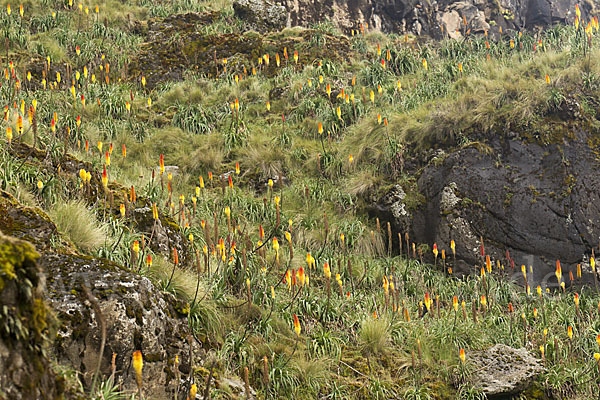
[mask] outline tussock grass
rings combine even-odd
[[[84,202],[77,200],[71,200],[64,202],[56,202],[49,211],[49,214],[57,226],[58,230],[79,249],[85,252],[92,252],[104,244],[107,239],[106,234],[106,230],[97,219],[95,212],[88,207]]]

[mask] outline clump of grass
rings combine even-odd
[[[362,322],[359,336],[359,340],[362,351],[367,355],[372,355],[380,353],[386,348],[390,338],[390,323],[386,318],[381,317],[379,318],[367,318]]]
[[[106,230],[97,219],[95,214],[83,201],[75,200],[71,200],[66,202],[58,202],[49,210],[49,214],[57,226],[59,232],[69,240],[80,250],[87,252],[92,252],[101,246],[106,241]]]

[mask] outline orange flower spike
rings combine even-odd
[[[146,260],[146,264],[147,268],[150,268],[152,265],[152,258],[151,254],[148,254]]]
[[[454,239],[453,241],[452,239],[450,245],[453,255],[455,255],[456,251]]]
[[[301,286],[304,286],[305,282],[305,272],[303,267],[302,266],[298,269],[297,274],[298,281],[299,281]]]
[[[459,357],[462,364],[465,365],[466,361],[465,350],[461,348],[459,351]]]
[[[165,171],[164,158],[163,154],[160,154],[159,163],[160,171],[160,175],[163,175]]]
[[[557,278],[557,280],[560,284],[562,278],[562,274],[561,265],[559,260],[557,260],[556,265],[556,270],[555,274]]]
[[[486,268],[488,273],[491,273],[492,269],[492,266],[491,261],[489,255],[487,255],[486,258]]]
[[[485,310],[486,306],[487,308],[487,300],[485,295],[481,295],[481,304]]]
[[[297,50],[295,50],[294,53],[293,58],[294,56],[294,61],[297,65],[299,57]]]
[[[456,313],[458,310],[458,300],[457,296],[453,296],[453,307]]]
[[[330,280],[331,278],[331,272],[330,267],[327,261],[323,265],[324,274],[327,279]]]
[[[300,337],[301,329],[300,323],[298,318],[296,314],[293,314],[293,318],[294,330],[298,338]]]
[[[323,132],[323,126],[321,122],[319,122],[318,125],[318,132],[320,136]]]
[[[106,151],[105,154],[105,162],[106,166],[110,167],[110,156],[109,151]]]
[[[436,243],[434,243],[433,246],[433,252],[435,260],[437,261],[438,253],[439,255],[438,251],[438,248]]]
[[[596,341],[600,349],[600,334],[598,334],[596,338]]]
[[[423,67],[425,71],[428,71],[428,67],[427,60],[424,58],[422,61]]]
[[[568,326],[567,333],[569,340],[572,340],[573,336],[573,330],[572,326]]]
[[[575,293],[574,297],[574,301],[576,308],[579,308],[579,297],[578,293]]]
[[[329,82],[326,86],[326,92],[328,96],[329,98],[331,94],[331,88]]]
[[[173,250],[173,263],[177,266],[179,264],[179,260],[177,248],[174,247]]]
[[[122,146],[122,154],[123,158],[126,158],[127,153],[126,149],[126,145],[124,143]]]
[[[550,78],[548,74],[546,74],[545,77],[546,84],[550,84]]]
[[[426,292],[425,295],[425,300],[424,302],[426,307],[429,312],[430,310],[431,301],[430,296],[428,292]]]
[[[229,189],[233,189],[233,184],[231,175],[229,175],[228,179],[228,183]]]

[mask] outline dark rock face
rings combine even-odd
[[[288,26],[308,26],[328,19],[347,33],[352,29],[357,29],[360,23],[368,23],[370,28],[387,32],[403,33],[407,32],[419,35],[427,35],[438,38],[444,33],[459,36],[464,32],[463,14],[467,22],[466,30],[471,29],[472,33],[482,32],[486,29],[497,33],[499,28],[516,30],[533,29],[559,23],[572,23],[575,17],[575,4],[579,3],[584,21],[588,19],[589,12],[598,7],[598,3],[581,2],[576,0],[502,0],[498,1],[468,0],[461,1],[451,0],[430,1],[414,0],[328,0],[321,2],[302,0],[277,0],[288,9]]]
[[[455,269],[464,272],[475,272],[475,265],[483,266],[480,254],[480,238],[483,238],[486,253],[506,266],[506,273],[515,273],[515,279],[522,281],[520,265],[533,266],[533,273],[528,272],[531,285],[541,283],[551,287],[557,285],[557,279],[554,275],[557,259],[561,262],[564,280],[569,284],[569,271],[576,275],[577,263],[582,265],[583,281],[592,282],[593,276],[588,261],[592,248],[597,247],[600,240],[600,165],[597,154],[598,137],[581,130],[571,133],[551,144],[542,144],[533,138],[525,138],[514,135],[488,138],[487,146],[478,142],[458,149],[445,156],[441,162],[430,162],[418,179],[418,190],[425,200],[410,216],[397,212],[403,201],[396,196],[391,202],[388,194],[374,209],[375,214],[384,219],[392,219],[395,232],[411,232],[411,240],[420,243],[436,244],[450,254],[449,243],[455,239],[458,264]],[[513,272],[510,267],[511,262],[506,256],[506,250],[516,266]]]

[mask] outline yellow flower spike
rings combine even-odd
[[[80,179],[84,182],[86,181],[86,173],[85,169],[80,169],[79,174]]]
[[[481,295],[481,304],[484,309],[486,309],[487,305],[487,300],[485,295]]]
[[[280,202],[280,198],[279,196],[275,196],[274,199],[274,203],[275,201],[276,206],[279,206]]]
[[[152,104],[152,100],[150,96],[147,101],[148,107],[148,109],[151,109]]]
[[[425,70],[426,72],[428,69],[427,59],[426,61],[425,57],[422,62],[423,63],[423,67]]]
[[[550,84],[550,78],[548,74],[546,74],[545,77],[546,84]]]
[[[596,361],[596,362],[600,362],[600,353],[594,353],[594,355],[593,356]]]
[[[339,120],[342,120],[341,115],[341,108],[338,106],[336,110],[337,116]]]
[[[126,217],[125,216],[125,211],[126,213],[125,206],[125,205],[121,203],[120,206],[120,213],[122,218]]]
[[[287,243],[291,243],[291,236],[290,232],[286,231],[285,231],[284,235],[286,240],[289,242]]]
[[[190,390],[189,399],[194,400],[196,399],[197,390],[197,386],[196,384],[192,384],[190,388]]]
[[[382,119],[381,114],[377,114],[377,121],[378,125],[381,125],[382,121]]]
[[[134,370],[136,374],[136,380],[138,387],[139,391],[141,392],[142,383],[142,379],[143,359],[142,354],[140,350],[136,350],[133,354],[133,358],[132,362]]]
[[[465,365],[466,361],[465,350],[461,348],[459,351],[459,358],[462,364]]]
[[[321,122],[319,122],[318,125],[318,132],[320,136],[323,132],[323,126]]]
[[[13,137],[12,129],[11,127],[7,127],[6,132],[6,136],[8,144],[10,145]]]
[[[370,92],[370,100],[373,105],[374,103],[374,93],[372,89]]]
[[[428,292],[425,293],[425,298],[424,303],[428,311],[430,311],[431,301],[430,296]]]
[[[540,285],[538,285],[537,288],[537,293],[540,298],[542,295],[542,290]]]
[[[572,326],[568,326],[567,333],[569,340],[572,340],[573,336],[573,330]]]
[[[158,220],[158,211],[157,204],[155,203],[152,204],[153,218],[155,221]]]

